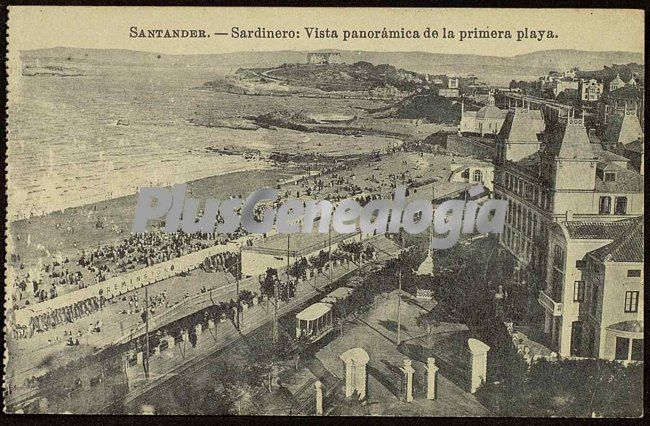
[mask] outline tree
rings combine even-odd
[[[421,327],[425,327],[427,332],[427,344],[431,347],[431,339],[433,332],[433,328],[439,323],[433,316],[433,311],[429,311],[427,312],[421,312],[416,319],[416,324]]]
[[[260,285],[260,293],[266,297],[267,297],[267,301],[271,297],[275,297],[275,284],[279,281],[278,276],[277,269],[273,268],[269,268],[266,270],[266,274]]]
[[[311,342],[308,336],[301,334],[294,342],[295,365],[295,369],[298,370],[299,364],[300,359],[304,357],[311,347]]]
[[[324,267],[328,260],[328,254],[322,250],[321,250],[318,255],[312,257],[311,260],[311,264],[314,269],[318,270],[322,270],[323,266]]]

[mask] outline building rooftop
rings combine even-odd
[[[498,136],[501,140],[505,140],[516,143],[519,142],[538,142],[537,134],[541,132],[540,127],[540,120],[543,127],[543,121],[540,110],[531,110],[524,108],[516,107],[510,109],[507,113],[503,124],[499,132]]]
[[[604,97],[607,100],[632,100],[643,99],[643,94],[637,87],[633,86],[626,86],[607,93]]]
[[[537,176],[539,172],[539,168],[541,161],[540,153],[539,151],[529,156],[514,162],[519,166],[524,168],[533,175]]]
[[[617,74],[615,78],[611,81],[610,82],[611,85],[613,83],[619,85],[623,85],[625,84],[623,80],[622,80],[618,74]]]
[[[595,183],[595,188],[596,192],[613,193],[642,193],[644,190],[644,179],[642,175],[636,171],[625,168],[611,162],[607,164],[607,170],[616,172],[615,181],[605,181],[597,175]]]
[[[595,155],[600,161],[608,163],[615,162],[621,162],[628,163],[629,159],[615,153],[611,151],[601,149],[594,151]]]
[[[491,105],[487,105],[479,109],[476,115],[476,118],[481,119],[504,119],[508,111],[501,110],[495,106]]]
[[[640,153],[644,153],[644,144],[642,138],[637,140],[629,143],[625,145],[624,146],[623,148],[627,151],[635,152]]]
[[[632,222],[628,229],[616,238],[613,242],[591,252],[593,257],[603,262],[635,262],[642,263],[644,260],[644,227],[643,216],[631,220]]]
[[[636,218],[617,221],[570,221],[562,223],[568,232],[571,239],[593,239],[614,240],[626,234],[630,228],[635,225]]]
[[[626,144],[636,140],[643,136],[643,132],[638,119],[636,115],[628,114],[613,114],[604,134],[604,139],[611,144]]]
[[[550,134],[545,147],[545,153],[557,158],[572,159],[591,159],[595,158],[586,129],[578,119],[578,124],[559,124]]]

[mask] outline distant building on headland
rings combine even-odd
[[[335,63],[340,63],[342,62],[341,58],[341,54],[337,52],[308,52],[307,63],[310,64],[318,64],[325,65]]]
[[[431,75],[433,76],[428,76],[428,80],[433,86],[433,90],[438,96],[450,98],[456,98],[460,96],[460,79],[457,77],[445,75],[439,75],[435,76]]]

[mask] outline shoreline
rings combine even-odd
[[[14,264],[9,256],[18,253],[27,272],[29,266],[37,264],[39,259],[49,258],[59,253],[64,258],[82,251],[121,240],[129,233],[137,201],[137,192],[119,197],[89,203],[28,218],[8,222],[6,234],[7,238],[7,266]],[[261,186],[276,186],[278,179],[286,179],[300,172],[300,165],[293,168],[282,169],[275,167],[239,170],[197,179],[185,182],[194,197],[201,199],[220,198],[248,193]],[[99,220],[102,224],[101,228],[96,226]]]

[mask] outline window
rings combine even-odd
[[[626,291],[625,296],[625,302],[624,313],[634,313],[638,311],[638,303],[639,291]]]
[[[607,196],[602,196],[600,197],[599,206],[599,214],[610,214],[611,212],[611,198]]]
[[[607,182],[614,182],[616,174],[613,172],[604,172],[604,181]]]
[[[596,314],[598,302],[598,286],[593,284],[592,288],[591,307],[591,314],[595,316]]]
[[[564,250],[559,246],[555,246],[553,258],[553,266],[554,266],[559,269],[559,270],[564,271]]]
[[[513,205],[512,200],[509,199],[508,202],[507,218],[507,222],[511,224],[513,219]]]
[[[576,268],[579,269],[584,269],[586,266],[586,261],[584,260],[576,260]]]
[[[626,214],[627,201],[627,197],[616,197],[615,202],[615,214],[619,215],[623,215]]]
[[[562,301],[562,291],[564,279],[564,275],[558,268],[553,268],[551,276],[551,296],[553,300],[558,301]]]
[[[482,172],[479,170],[475,170],[473,174],[473,181],[476,182],[481,182],[482,180]]]
[[[627,277],[641,277],[641,270],[639,269],[629,269],[631,270],[627,270]]]
[[[615,360],[628,360],[629,347],[629,343],[630,343],[628,338],[616,337],[615,354]]]
[[[574,284],[574,288],[573,301],[576,302],[583,302],[584,300],[585,282],[583,281],[575,281]]]

